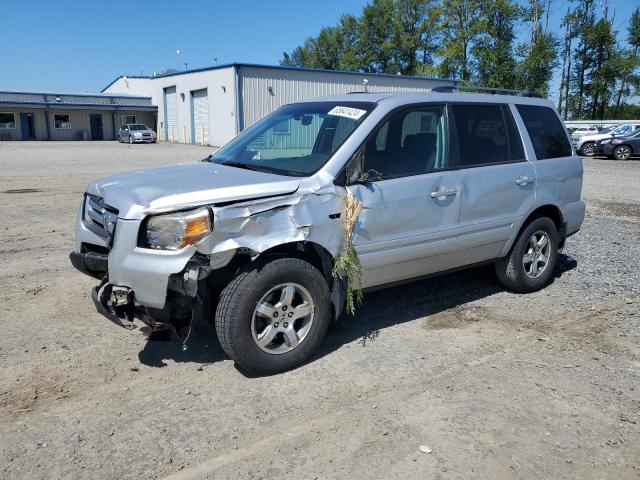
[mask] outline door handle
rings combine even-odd
[[[441,199],[450,196],[455,196],[458,192],[457,188],[448,188],[441,186],[434,191],[430,193],[431,198],[437,199]]]
[[[525,175],[522,175],[516,179],[516,184],[522,186],[524,186],[534,181],[534,179]]]

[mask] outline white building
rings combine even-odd
[[[280,106],[298,100],[321,96],[367,90],[373,92],[400,92],[427,91],[436,86],[457,84],[453,80],[383,74],[372,74],[304,68],[281,67],[247,64],[231,64],[147,77],[118,77],[101,92],[109,95],[122,94],[151,97],[151,103],[158,106],[158,139],[163,141],[221,146],[245,128]]]

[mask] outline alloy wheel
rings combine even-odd
[[[302,343],[310,330],[314,319],[314,303],[310,293],[302,285],[288,282],[278,285],[270,289],[257,303],[252,317],[251,330],[253,340],[260,349],[270,354],[281,354],[289,352]]]
[[[628,160],[631,154],[631,151],[629,147],[625,146],[621,146],[616,148],[615,153],[615,158],[619,160]]]
[[[523,258],[523,265],[526,275],[531,278],[537,278],[545,271],[548,266],[551,246],[550,238],[546,231],[538,230],[528,240]]]
[[[586,156],[591,156],[595,155],[595,144],[590,142],[583,145],[582,150],[583,154]]]

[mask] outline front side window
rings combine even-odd
[[[309,102],[284,106],[267,116],[250,127],[212,156],[211,161],[220,164],[290,176],[309,176],[322,167],[338,148],[361,123],[375,105],[367,102]]]
[[[57,129],[71,129],[70,115],[66,114],[55,114],[53,115],[54,119],[54,128]]]
[[[428,173],[449,167],[449,157],[447,153],[447,129],[446,110],[444,105],[426,105],[396,112],[385,122],[378,129],[366,142],[364,153],[364,171],[368,172],[376,178],[387,179]]]
[[[572,149],[561,122],[553,109],[547,107],[528,105],[516,105],[517,109],[524,123],[532,143],[537,159],[545,159],[565,157],[572,155]]]
[[[0,112],[0,129],[15,129],[16,125],[15,120],[15,115],[14,113],[6,112]]]
[[[453,104],[452,109],[454,115],[459,151],[459,162],[461,167],[497,164],[511,162],[524,161],[524,155],[521,140],[516,131],[514,122],[506,105],[474,104]]]

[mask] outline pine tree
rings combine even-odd
[[[557,38],[554,34],[547,31],[548,17],[543,22],[542,17],[546,11],[547,15],[551,5],[548,0],[545,5],[539,0],[530,0],[528,8],[523,9],[523,17],[525,24],[529,24],[530,32],[530,38],[529,42],[519,44],[516,48],[516,56],[518,60],[515,73],[515,84],[516,88],[535,91],[543,96],[547,96],[551,79],[554,71],[558,64],[558,53],[559,43]]]

